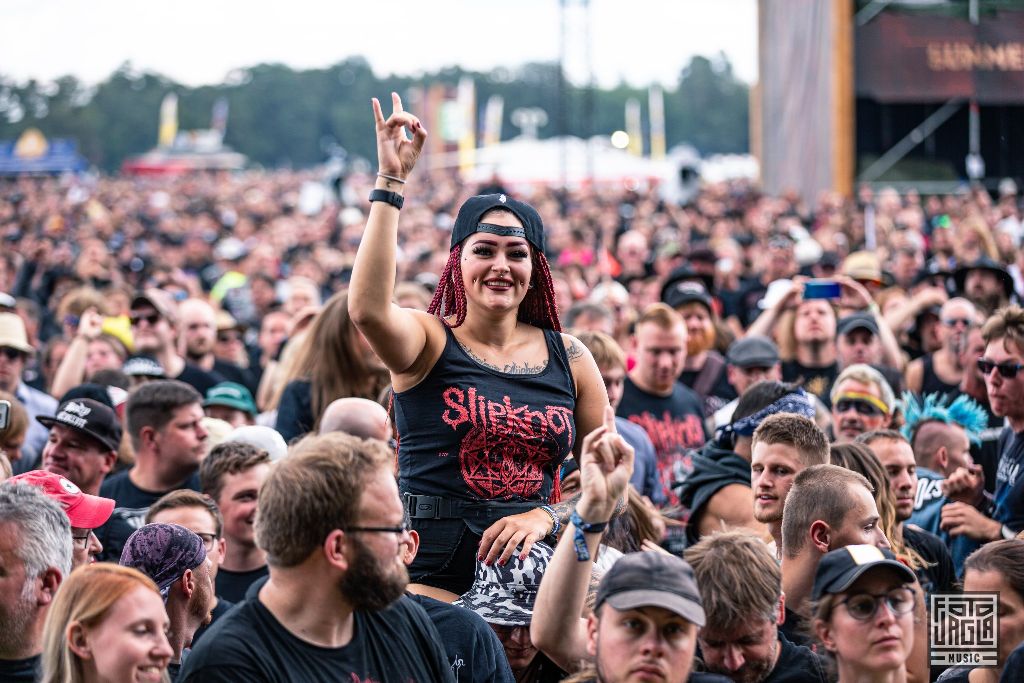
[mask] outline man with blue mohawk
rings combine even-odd
[[[949,396],[938,393],[929,394],[921,399],[908,392],[903,395],[905,410],[905,423],[901,431],[911,444],[917,465],[918,485],[913,512],[908,522],[939,536],[948,546],[959,576],[962,572],[963,560],[981,543],[959,527],[942,526],[943,510],[949,504],[974,505],[975,501],[966,499],[964,494],[946,497],[945,479],[961,468],[979,478],[983,478],[982,467],[974,463],[970,453],[971,443],[980,443],[980,434],[986,427],[987,415],[979,404],[966,395],[960,395],[951,401]],[[984,507],[987,501],[983,495],[979,505]],[[977,515],[984,514],[976,508]]]

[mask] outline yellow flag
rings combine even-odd
[[[172,146],[177,133],[178,122],[177,117],[177,96],[173,93],[168,93],[163,100],[160,109],[160,117],[158,137],[158,147],[168,148]]]

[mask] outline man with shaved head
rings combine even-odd
[[[391,422],[386,409],[376,402],[356,397],[347,397],[335,400],[325,410],[320,420],[319,434],[326,434],[332,432],[340,432],[363,438],[370,438],[388,442],[393,437]]]
[[[214,352],[217,335],[217,322],[215,309],[206,301],[194,298],[183,301],[178,307],[179,327],[179,348],[186,360],[212,376],[218,383],[228,381],[246,385],[248,381],[246,374],[238,365],[216,357]]]
[[[977,311],[974,305],[966,299],[957,297],[949,300],[941,307],[939,325],[937,333],[942,345],[940,349],[915,360],[908,364],[905,373],[905,383],[908,390],[920,395],[938,393],[954,397],[959,393],[959,385],[963,378],[964,370],[961,351],[966,343],[968,333],[976,324]]]

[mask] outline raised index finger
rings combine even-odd
[[[393,108],[393,113],[404,112],[400,96],[395,92],[391,92]]]

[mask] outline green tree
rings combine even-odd
[[[208,128],[214,103],[222,96],[230,103],[226,143],[262,166],[306,167],[323,161],[326,143],[340,144],[353,155],[371,159],[375,153],[369,102],[373,96],[385,98],[391,90],[406,94],[411,87],[442,83],[454,88],[464,75],[475,79],[479,114],[491,95],[501,95],[505,101],[503,131],[505,139],[515,134],[510,113],[520,107],[540,107],[548,113],[548,123],[538,131],[542,138],[557,135],[562,125],[566,133],[586,138],[598,134],[606,135],[624,126],[624,106],[629,97],[640,100],[647,120],[647,90],[622,83],[613,88],[589,90],[569,83],[556,63],[531,63],[477,74],[453,66],[416,78],[398,75],[377,76],[364,58],[353,57],[326,68],[296,71],[282,64],[260,64],[234,72],[221,84],[190,88],[153,73],[140,72],[127,62],[101,83],[91,89],[69,75],[47,84],[34,81],[19,84],[0,75],[0,139],[14,139],[28,126],[38,127],[46,136],[76,138],[85,157],[106,171],[116,171],[127,157],[143,153],[156,145],[160,104],[168,91],[178,94],[179,131]],[[667,144],[690,142],[703,153],[744,152],[748,149],[748,86],[736,79],[726,58],[721,54],[716,58],[694,57],[682,71],[676,89],[665,91]]]

